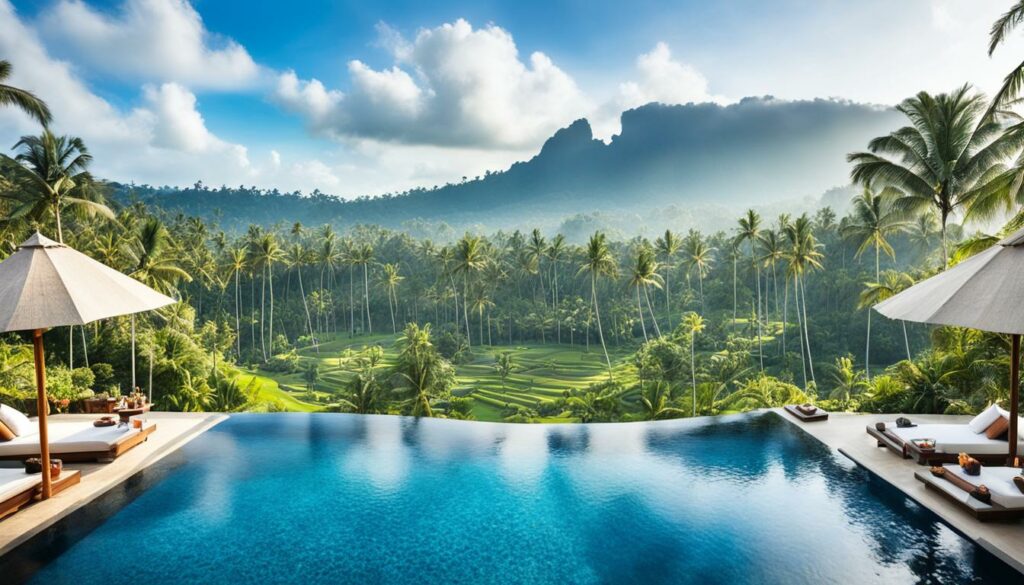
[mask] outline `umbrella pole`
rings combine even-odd
[[[37,384],[37,401],[42,481],[42,499],[47,499],[51,497],[50,455],[48,441],[47,413],[48,409],[45,384],[45,359],[42,340],[43,330],[37,328],[33,333],[34,359]]]
[[[131,316],[131,371],[132,369],[131,378],[131,387],[129,395],[135,393],[136,383],[136,367],[135,344],[136,340],[135,327],[135,317],[133,313]]]
[[[1014,466],[1017,455],[1017,450],[1019,403],[1020,369],[1020,352],[1021,334],[1012,334],[1010,396],[1010,414],[1008,438],[1009,446],[1009,456],[1008,465]]]

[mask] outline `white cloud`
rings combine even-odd
[[[629,81],[619,85],[620,103],[625,110],[652,102],[675,104],[697,103],[721,100],[708,92],[708,80],[703,74],[690,65],[674,60],[667,44],[660,41],[650,52],[640,55],[636,60],[636,67],[639,77],[639,81]]]
[[[222,140],[209,131],[196,107],[196,97],[182,86],[172,83],[143,87],[141,105],[130,111],[122,111],[92,92],[73,71],[69,64],[51,57],[34,31],[23,23],[7,0],[0,0],[0,53],[12,62],[14,69],[11,81],[14,85],[30,89],[47,102],[54,113],[54,131],[81,136],[94,155],[94,170],[97,175],[114,180],[146,182],[162,184],[188,184],[199,177],[211,184],[222,183],[234,184],[253,178],[258,172],[250,166],[245,147]],[[13,144],[19,135],[39,132],[39,127],[16,109],[0,108],[0,144]]]
[[[511,34],[495,25],[475,29],[463,20],[420,31],[410,43],[388,27],[379,27],[382,46],[390,52],[395,65],[378,71],[355,59],[348,64],[350,91],[327,90],[319,80],[300,81],[292,71],[280,76],[274,99],[289,109],[304,114],[313,130],[340,138],[365,138],[403,143],[492,148],[518,148],[533,146],[586,111],[586,101],[573,79],[555,65],[544,53],[534,52],[524,64]]]
[[[260,69],[243,46],[230,39],[221,39],[207,31],[198,12],[185,0],[125,0],[114,14],[107,14],[93,9],[80,0],[62,0],[42,14],[40,24],[41,31],[50,43],[64,54],[95,69],[121,78],[178,82],[194,87],[229,89],[249,86],[258,80]]]
[[[651,51],[638,56],[635,62],[635,79],[621,83],[615,96],[594,112],[592,123],[595,136],[607,139],[620,130],[620,115],[623,111],[653,102],[672,105],[679,104],[712,102],[727,103],[728,99],[710,93],[708,79],[693,66],[674,59],[668,44],[659,41]]]

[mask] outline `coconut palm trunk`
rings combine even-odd
[[[264,267],[261,275],[262,279],[261,284],[261,295],[260,318],[260,340],[262,353],[264,362],[267,362],[267,352],[265,340],[265,311],[266,305],[265,301],[266,293],[266,268]]]
[[[804,330],[802,324],[802,319],[800,309],[800,293],[798,276],[794,275],[794,296],[796,307],[796,312],[798,324],[798,337],[800,342],[801,362],[803,374],[804,388],[806,388],[808,384],[806,361],[806,356],[804,342]]]
[[[609,380],[612,380],[612,371],[609,354],[608,354],[603,333],[596,290],[596,274],[592,273],[591,278],[592,301],[595,313],[599,335],[604,355],[606,359],[606,363],[608,368]]]
[[[372,322],[370,312],[368,284],[368,262],[363,262],[364,282],[365,309],[368,333],[372,335]]]
[[[467,338],[467,345],[471,350],[472,345],[470,325],[468,317],[468,304],[469,300],[468,293],[468,269],[464,274],[463,305],[463,317],[465,326],[465,330]]]
[[[304,310],[306,317],[306,324],[315,348],[319,355],[319,350],[317,337],[313,330],[311,322],[311,318],[304,292],[301,267],[297,268],[298,278],[298,282],[300,290],[300,294],[302,297]]]
[[[693,412],[693,416],[696,416],[697,393],[696,392],[695,363],[695,338],[696,332],[691,331],[690,350],[691,348],[691,370],[692,392]]]
[[[269,347],[270,355],[274,356],[273,345],[274,341],[273,334],[274,297],[273,281],[272,264],[268,264],[269,287],[270,297],[269,333],[270,340],[269,341]]]
[[[808,322],[806,306],[806,286],[804,278],[800,278],[801,294],[803,309],[803,320],[804,334],[806,342],[807,355],[808,361],[807,360],[808,368],[810,373],[811,381],[816,384],[816,380],[813,365],[813,359],[811,350],[811,346],[809,338]]]
[[[636,291],[636,297],[638,313],[641,323],[643,336],[646,344],[648,339],[643,311],[641,307],[640,290],[640,286],[638,285],[635,287]]]
[[[645,300],[649,311],[651,315],[654,328],[656,336],[660,338],[661,336],[660,328],[657,322],[656,315],[651,304],[647,288],[646,286],[643,286]]]
[[[240,312],[240,298],[239,275],[239,271],[235,270],[235,283],[236,333],[236,344],[237,358],[240,359],[241,355]]]

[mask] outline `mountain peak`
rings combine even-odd
[[[581,118],[566,127],[559,130],[544,143],[539,156],[545,157],[562,153],[567,154],[576,153],[598,142],[594,140],[591,126],[586,119]]]

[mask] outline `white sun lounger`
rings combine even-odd
[[[976,433],[966,424],[934,423],[925,423],[912,427],[898,428],[895,421],[887,421],[884,431],[880,431],[873,425],[867,426],[867,432],[877,440],[880,447],[884,446],[905,458],[913,459],[921,464],[954,462],[960,453],[967,453],[985,463],[997,465],[1006,462],[1009,444],[1006,440],[990,439],[983,433]],[[913,443],[912,439],[935,439],[935,450],[923,450]],[[1024,453],[1024,426],[1022,426],[1022,433],[1018,438],[1018,451]]]
[[[1012,481],[1014,476],[1020,475],[1022,469],[1002,466],[982,466],[980,474],[976,476],[968,475],[959,464],[946,464],[942,466],[947,475],[953,476],[976,488],[983,485],[989,490],[991,501],[986,503],[979,500],[963,489],[947,479],[937,477],[929,471],[920,471],[915,473],[916,478],[930,488],[982,521],[999,520],[1013,520],[1024,516],[1024,495]]]
[[[48,424],[48,439],[51,457],[59,458],[66,462],[101,461],[110,461],[146,440],[156,427],[155,423],[145,422],[142,429],[135,429],[124,426],[94,427],[91,421],[55,421]],[[0,460],[21,460],[39,455],[39,440],[38,433],[33,433],[0,443]]]
[[[27,474],[24,469],[20,468],[0,468],[0,518],[6,517],[32,501],[41,491],[42,478],[41,474]],[[52,485],[53,494],[79,482],[80,476],[77,470],[63,470],[60,476]]]

